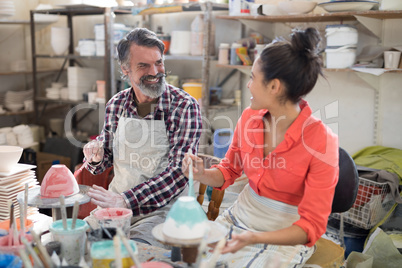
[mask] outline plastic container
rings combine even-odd
[[[230,65],[241,65],[243,64],[241,60],[236,53],[236,49],[242,47],[242,45],[237,43],[232,43],[230,53]]]
[[[355,63],[356,55],[356,47],[346,46],[342,46],[340,47],[328,47],[325,49],[326,57],[326,68],[346,68],[350,67]]]
[[[94,217],[98,220],[98,224],[104,227],[110,227],[115,228],[120,227],[126,235],[128,237],[130,233],[130,228],[132,215],[132,210],[123,208],[105,208],[97,210],[94,214]]]
[[[254,61],[260,56],[263,50],[266,46],[266,44],[257,44],[254,50]]]
[[[86,237],[86,232],[89,227],[85,221],[77,219],[75,229],[71,229],[72,219],[67,219],[67,227],[66,231],[63,227],[63,221],[59,220],[54,222],[50,225],[49,229],[55,241],[59,241],[61,244],[61,256],[66,260],[69,265],[77,265],[80,263],[81,257],[83,257],[85,253]]]
[[[325,32],[326,30],[327,47],[343,46],[348,45],[356,45],[358,42],[358,33],[356,27],[355,27],[351,25],[344,24],[340,24],[342,25],[328,25],[327,24]]]
[[[8,254],[19,255],[19,250],[25,248],[25,246],[24,244],[13,246],[15,245],[11,246],[9,244],[9,237],[8,235],[6,236],[0,237],[0,255],[3,254]],[[33,238],[30,234],[25,234],[25,237],[29,243],[30,242],[34,239]]]
[[[229,58],[230,52],[229,54],[230,49],[230,45],[227,43],[221,43],[219,47],[218,62],[219,64],[224,65],[228,65],[229,63]]]
[[[0,222],[0,229],[1,229],[8,231],[9,229],[10,221],[9,219]],[[26,219],[25,224],[25,230],[28,231],[32,226],[33,228],[33,221],[29,219]],[[15,219],[15,221],[17,225],[17,229],[19,232],[20,228],[20,222],[21,222],[19,217]]]
[[[202,15],[197,15],[191,24],[191,49],[190,54],[194,56],[198,56],[202,55],[203,51],[204,23],[204,16]]]
[[[188,93],[193,97],[200,103],[201,103],[202,99],[202,84],[200,83],[184,83],[183,86],[182,85],[184,91]]]
[[[233,131],[230,129],[217,129],[214,133],[214,143],[213,141],[214,147],[214,156],[221,158],[224,158],[227,151],[231,143],[233,135]]]
[[[250,8],[254,1],[238,0],[229,0],[229,15],[231,16],[250,15]]]
[[[114,267],[116,258],[113,240],[106,240],[102,241],[94,242],[91,247],[91,256],[93,263],[93,267],[100,268],[105,268]],[[122,259],[121,260],[123,268],[130,268],[134,264],[126,248],[122,242],[120,245],[121,251],[121,255]],[[137,253],[137,246],[133,240],[128,240],[128,242],[134,252]]]

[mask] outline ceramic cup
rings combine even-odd
[[[399,51],[385,51],[384,54],[384,68],[387,68],[394,69],[398,68],[401,55],[401,52]]]
[[[49,228],[54,240],[61,242],[61,257],[65,259],[69,265],[78,265],[82,257],[85,253],[86,237],[86,232],[89,227],[87,223],[83,220],[77,219],[75,228],[71,230],[72,219],[67,219],[67,227],[66,231],[63,227],[63,221],[59,220],[52,223]]]

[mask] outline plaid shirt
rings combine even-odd
[[[167,136],[170,146],[168,157],[169,162],[167,168],[161,173],[145,182],[138,185],[122,193],[123,196],[131,208],[134,216],[147,214],[166,205],[184,189],[187,183],[187,179],[183,174],[181,170],[181,166],[185,153],[190,151],[196,155],[202,128],[201,112],[198,103],[190,95],[183,91],[170,85],[166,85],[166,89],[157,103],[154,112],[147,115],[143,120],[162,120],[162,115],[165,122]],[[105,120],[102,132],[97,139],[104,142],[104,158],[102,162],[96,166],[90,165],[86,166],[92,174],[98,174],[104,171],[109,167],[113,165],[113,136],[116,131],[119,119],[125,109],[125,116],[135,118],[139,118],[136,105],[134,99],[134,91],[130,88],[116,94],[106,105]]]

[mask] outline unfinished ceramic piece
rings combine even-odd
[[[174,203],[168,214],[165,222],[163,226],[163,234],[171,238],[183,240],[198,239],[202,238],[207,231],[208,227],[208,220],[205,213],[199,204],[193,196],[182,196]]]
[[[69,196],[79,193],[79,187],[77,182],[74,176],[70,170],[66,166],[62,164],[58,164],[52,166],[45,175],[41,185],[40,193],[42,198],[59,198],[60,195]]]

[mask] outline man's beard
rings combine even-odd
[[[137,84],[135,84],[145,96],[152,98],[157,98],[161,96],[165,90],[165,77],[166,75],[162,73],[159,73],[155,76],[147,75],[140,78],[140,82]],[[144,81],[147,78],[156,78],[154,77],[159,78],[159,79],[158,83],[154,84],[145,84]]]

